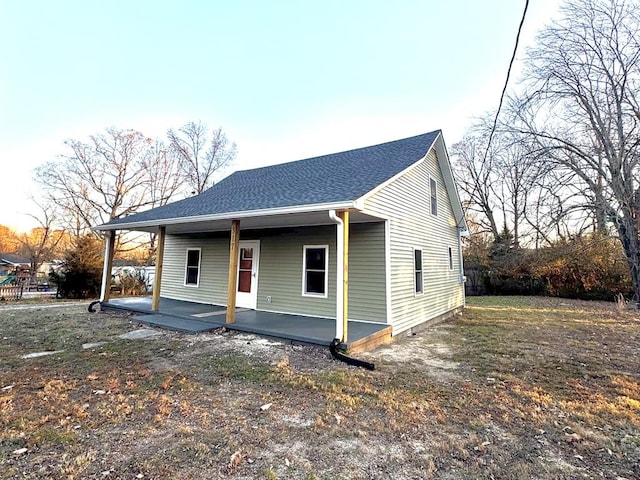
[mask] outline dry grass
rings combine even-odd
[[[228,332],[191,335],[171,333],[145,340],[122,340],[117,335],[140,327],[121,314],[90,314],[81,306],[26,310],[0,310],[0,478],[129,479],[261,478],[265,479],[480,478],[495,479],[640,478],[640,323],[635,312],[617,309],[616,305],[541,298],[471,298],[464,315],[416,335],[401,335],[393,344],[362,356],[377,363],[375,372],[355,369],[333,360],[326,349],[296,346]],[[62,351],[55,355],[25,359],[21,355],[46,350]],[[83,342],[108,342],[100,347],[82,349]]]

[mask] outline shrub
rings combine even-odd
[[[62,266],[58,271],[50,273],[50,281],[57,285],[57,298],[93,298],[98,296],[101,286],[103,262],[101,242],[94,236],[89,234],[77,238],[73,243],[71,249],[66,252]]]
[[[145,295],[148,291],[148,286],[147,277],[144,271],[140,268],[131,267],[127,269],[119,269],[115,276],[115,284],[120,290],[122,295]]]
[[[484,293],[502,295],[522,294],[527,295],[544,295],[591,300],[603,300],[614,301],[619,295],[630,298],[634,295],[628,269],[622,248],[618,240],[601,234],[592,234],[559,241],[548,247],[536,250],[520,248],[512,244],[507,231],[502,233],[494,243],[487,247],[487,255],[484,265],[474,261],[474,256],[469,263],[465,257],[465,272],[472,281],[467,287],[467,293]]]
[[[535,273],[544,280],[547,295],[594,300],[606,300],[613,301],[617,295],[632,296],[633,290],[625,258],[620,243],[617,239],[598,234],[594,234],[586,236],[578,236],[569,240],[558,242],[551,247],[540,252],[538,261],[534,268]]]

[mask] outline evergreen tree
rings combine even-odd
[[[93,298],[98,296],[101,286],[103,261],[101,243],[95,236],[88,234],[77,238],[72,247],[65,255],[63,266],[59,271],[51,273],[51,282],[57,284],[57,297],[62,298]]]

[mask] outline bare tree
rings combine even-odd
[[[547,173],[523,136],[515,136],[509,129],[500,129],[494,132],[490,148],[486,149],[492,124],[486,118],[478,121],[460,143],[453,145],[452,154],[460,188],[463,193],[467,212],[477,214],[467,217],[479,220],[483,231],[490,233],[495,240],[505,227],[512,233],[514,246],[518,246],[523,238],[532,236],[533,231],[524,231],[524,227],[529,227],[530,199],[540,193],[543,177]],[[502,215],[502,227],[498,226],[498,215]]]
[[[584,203],[577,199],[568,187],[574,179],[570,172],[557,170],[544,158],[537,159],[538,175],[533,179],[525,198],[524,213],[523,218],[529,229],[530,244],[537,250],[541,247],[550,245],[560,239],[570,236],[574,229],[576,212],[579,217],[584,210]]]
[[[223,131],[219,128],[209,132],[208,127],[202,122],[190,122],[176,131],[171,128],[167,133],[171,150],[177,156],[182,174],[185,180],[195,193],[201,193],[212,185],[216,175],[222,172],[224,168],[232,164],[236,155],[236,144],[229,141]]]
[[[569,171],[573,174],[584,199],[588,201],[598,229],[606,222],[613,224],[624,249],[636,294],[636,299],[640,301],[640,245],[638,220],[640,216],[640,172],[638,165],[640,158],[640,119],[637,95],[640,89],[640,7],[636,1],[614,0],[569,0],[562,8],[563,18],[543,29],[538,37],[537,46],[528,53],[526,74],[528,90],[519,98],[515,109],[519,122],[518,131],[532,138],[537,146],[558,169]]]
[[[69,153],[60,156],[58,160],[46,163],[36,169],[36,179],[44,188],[47,199],[65,211],[65,216],[75,222],[74,228],[79,234],[84,233],[92,226],[131,214],[152,204],[148,194],[149,184],[149,171],[146,162],[153,142],[141,133],[133,130],[121,130],[110,128],[105,133],[91,136],[88,142],[69,140],[65,143]]]
[[[143,165],[148,174],[148,184],[147,189],[149,197],[150,206],[155,207],[164,205],[173,199],[187,193],[184,190],[183,182],[180,174],[179,162],[174,151],[172,150],[160,140],[155,140],[153,146],[147,153],[147,157]],[[149,266],[154,260],[156,248],[156,233],[150,233],[147,245],[147,255],[146,262]]]
[[[143,167],[147,173],[147,190],[150,206],[155,207],[164,205],[170,202],[171,200],[186,194],[180,174],[179,162],[174,152],[160,140],[155,140],[150,149],[146,151],[146,157],[143,161]]]
[[[30,232],[17,235],[17,239],[19,243],[19,253],[29,258],[30,266],[31,283],[35,283],[38,269],[47,260],[53,260],[56,255],[60,253],[58,248],[63,241],[67,236],[63,229],[55,229],[56,219],[56,215],[52,206],[42,206],[37,204],[41,211],[41,215],[31,215],[32,218],[38,222],[39,227],[33,228]]]
[[[496,170],[500,183],[504,224],[509,226],[510,219],[513,242],[516,247],[522,243],[523,238],[528,236],[528,232],[524,232],[524,228],[527,224],[527,218],[529,211],[529,201],[539,190],[540,182],[545,173],[541,165],[531,151],[525,139],[516,137],[507,132],[502,131],[500,135],[499,151],[496,160]]]
[[[476,214],[469,217],[474,219],[478,232],[489,233],[495,239],[499,234],[499,228],[496,221],[494,212],[499,202],[496,198],[494,186],[498,181],[493,161],[495,152],[489,152],[485,159],[486,140],[483,136],[470,132],[459,142],[452,146],[452,154],[454,161],[454,166],[459,187],[465,197],[463,201],[466,210]]]

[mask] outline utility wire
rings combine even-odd
[[[489,138],[483,158],[482,164],[485,163],[496,128],[498,119],[502,106],[506,92],[511,72],[515,59],[518,47],[519,41],[526,15],[529,4],[529,0],[526,0],[524,9],[521,20],[519,25],[515,44],[507,73],[506,79],[502,91],[499,104],[490,133]]]

